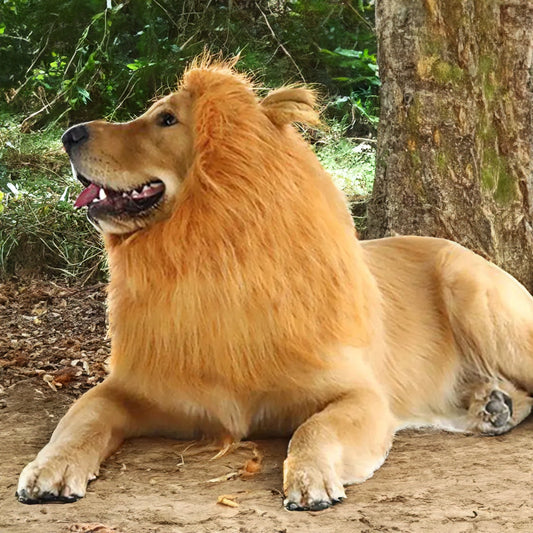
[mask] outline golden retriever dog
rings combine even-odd
[[[112,347],[110,375],[76,402],[61,421],[48,443],[21,473],[17,494],[20,502],[72,501],[84,496],[87,483],[98,475],[99,464],[131,436],[170,435],[183,440],[207,437],[237,440],[252,436],[291,436],[284,468],[284,504],[288,510],[321,510],[345,498],[345,486],[367,480],[384,462],[396,431],[402,428],[428,426],[489,435],[505,433],[531,412],[533,384],[533,298],[516,280],[492,264],[455,243],[435,238],[397,237],[359,243],[345,200],[292,123],[317,123],[314,93],[304,87],[284,87],[259,99],[250,81],[229,63],[202,60],[187,70],[178,91],[157,101],[143,116],[126,123],[91,122],[71,127],[62,137],[76,176],[86,187],[76,201],[103,234],[110,264],[109,312]]]

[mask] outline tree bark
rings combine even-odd
[[[437,236],[454,240],[490,259],[520,280],[529,290],[533,292],[533,181],[531,161],[532,149],[532,86],[533,2],[529,0],[382,0],[377,3],[378,60],[382,85],[376,176],[373,196],[369,206],[367,237],[374,238],[392,234],[413,234]]]

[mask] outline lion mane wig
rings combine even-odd
[[[310,367],[328,367],[331,345],[361,345],[368,341],[369,318],[375,305],[372,280],[362,260],[360,247],[344,199],[292,123],[317,124],[316,94],[310,89],[295,86],[278,89],[259,100],[249,79],[234,72],[229,64],[203,64],[192,67],[184,76],[182,87],[194,97],[194,157],[171,217],[131,236],[108,236],[106,240],[111,270],[109,301],[113,344],[112,365],[123,376],[135,375],[148,383],[174,382],[174,386],[210,387],[214,384],[244,393],[297,385]]]

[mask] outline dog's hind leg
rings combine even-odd
[[[446,249],[441,256],[437,272],[440,279],[442,297],[458,350],[462,354],[464,368],[468,368],[482,376],[500,377],[519,389],[533,393],[533,298],[523,286],[499,268],[464,248],[454,245]]]

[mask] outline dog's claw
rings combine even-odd
[[[290,511],[293,511],[304,510],[294,502],[289,502],[285,504],[286,509]]]
[[[315,502],[310,505],[309,510],[314,511],[320,511],[324,510],[328,508],[332,505],[330,502],[324,501],[317,501],[319,502]]]
[[[326,509],[341,502],[345,498],[334,498],[331,502],[323,500],[312,502],[308,506],[303,505],[299,505],[294,501],[284,503],[285,508],[289,511],[321,511]]]
[[[83,496],[75,495],[65,496],[57,495],[53,493],[49,492],[45,492],[37,498],[31,497],[25,489],[21,489],[23,490],[15,492],[15,496],[19,502],[30,505],[48,503],[73,503],[80,499]]]
[[[26,490],[22,490],[19,492],[18,490],[15,494],[15,496],[19,502],[27,504],[34,504],[38,503],[38,500],[30,497],[27,492]]]

